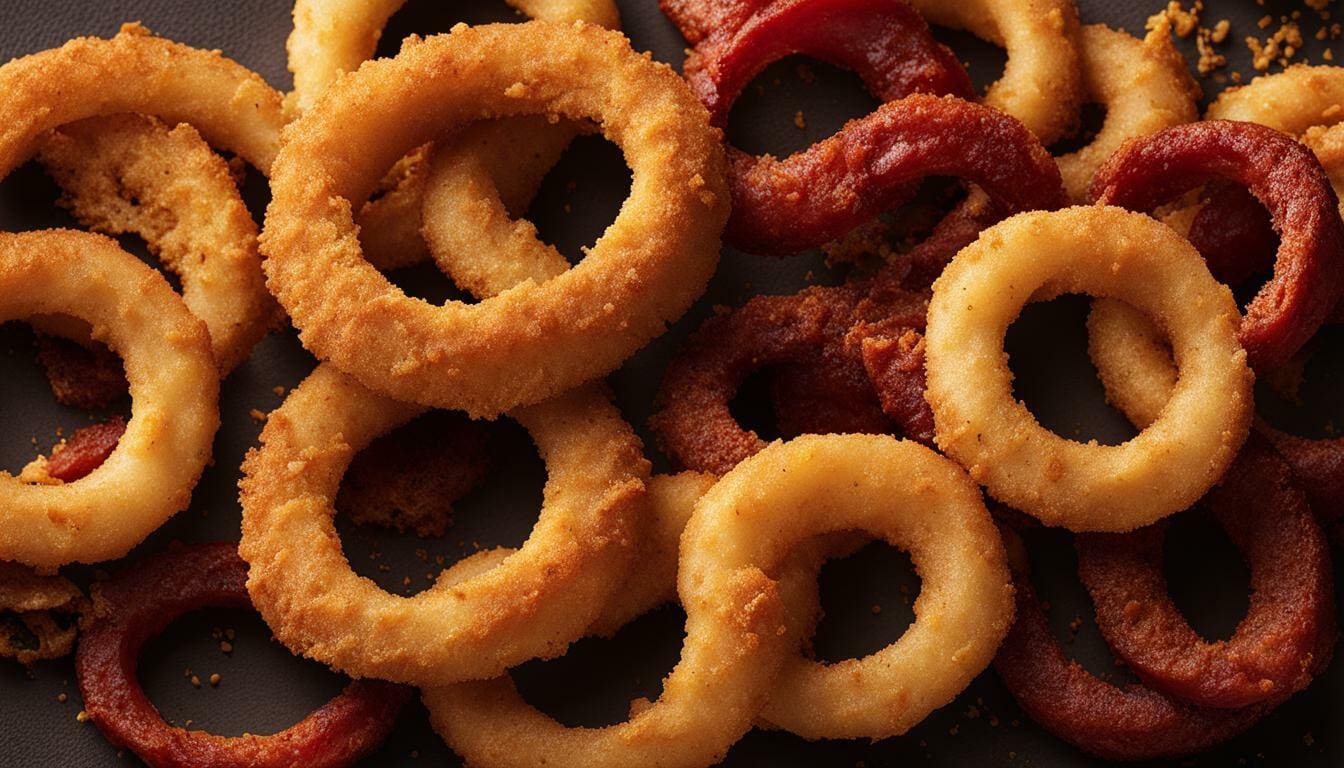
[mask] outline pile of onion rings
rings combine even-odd
[[[711,766],[753,728],[783,730],[807,740],[902,738],[992,665],[1033,720],[1086,752],[1122,760],[1185,755],[1230,739],[1312,684],[1329,662],[1337,639],[1326,527],[1344,519],[1344,440],[1290,436],[1255,416],[1254,374],[1291,391],[1309,339],[1326,323],[1344,321],[1344,128],[1332,127],[1344,81],[1334,68],[1297,69],[1221,96],[1198,122],[1199,88],[1159,16],[1144,39],[1081,21],[1073,0],[661,0],[660,7],[691,45],[682,75],[631,46],[613,0],[508,0],[525,21],[406,38],[395,56],[373,60],[379,36],[403,1],[297,0],[288,51],[295,87],[286,97],[236,62],[125,26],[113,39],[83,38],[0,66],[0,177],[37,158],[63,191],[60,203],[95,234],[60,230],[0,235],[0,318],[31,323],[57,400],[90,411],[130,404],[129,417],[100,414],[0,484],[0,654],[27,664],[75,652],[84,710],[107,740],[153,765],[349,765],[379,750],[415,685],[444,742],[473,766]],[[271,736],[222,737],[165,723],[135,679],[141,647],[179,616],[202,607],[254,607],[286,649],[359,679],[299,724]],[[520,546],[488,548],[444,567],[418,595],[388,592],[351,565],[334,516],[432,540],[451,534],[455,504],[513,459],[493,455],[474,419],[515,419],[530,436],[548,473],[537,521]],[[241,542],[170,546],[84,591],[54,569],[121,558],[188,503],[212,456],[226,376],[256,376],[254,348],[287,318],[318,363],[269,415],[240,469]],[[623,723],[569,728],[527,702],[509,675],[520,664],[562,656],[581,637],[609,637],[641,614],[673,601],[687,613],[682,654],[655,701],[636,700]],[[1120,446],[1070,440],[1043,428],[1015,392],[1004,341],[1023,306],[1073,292],[1096,296],[1088,342],[1107,395],[1141,431]],[[748,156],[724,137],[733,103],[772,62],[801,53],[856,72],[879,107],[786,159]],[[690,309],[714,278],[722,243],[773,257],[824,247],[836,273],[788,295],[750,295],[705,321],[670,359],[648,425],[677,474],[660,474],[624,414],[645,408],[601,383]],[[871,654],[835,663],[817,661],[810,640],[822,618],[819,571],[870,537],[908,551],[923,582],[908,630]],[[1162,564],[1166,517],[1206,506],[1251,566],[1250,609],[1226,642],[1200,638],[1167,593]],[[633,174],[628,199],[598,241],[573,265],[523,216],[571,138],[596,133],[618,145]],[[1050,631],[1015,529],[1043,524],[1069,529],[1102,638],[1142,683],[1116,687],[1071,663]],[[933,37],[929,25],[959,28],[1008,51],[1005,75],[980,98],[956,55]],[[781,441],[769,441],[739,423],[732,403],[756,373],[765,372]],[[475,299],[434,304],[382,274],[425,261]],[[1077,151],[1053,157],[1047,147],[1080,131],[1080,106],[1091,100],[1107,110],[1106,123]],[[239,192],[248,164],[272,185],[264,227],[253,220]],[[105,236],[140,236],[181,291]],[[1232,295],[1271,268],[1275,274],[1242,316]]]

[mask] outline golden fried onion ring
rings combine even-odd
[[[1174,231],[1144,215],[1099,206],[1018,215],[985,231],[977,242],[960,252],[934,286],[926,337],[927,397],[935,416],[937,445],[968,469],[992,496],[1045,522],[1078,531],[1126,532],[1191,506],[1218,480],[1248,435],[1252,413],[1252,377],[1236,335],[1239,314],[1229,289],[1213,280],[1198,253]],[[1007,329],[1027,302],[1051,299],[1070,292],[1125,300],[1156,320],[1170,338],[1182,371],[1169,402],[1154,423],[1123,445],[1109,446],[1071,441],[1046,430],[1012,394],[1012,376],[1002,344]]]
[[[1091,179],[1099,166],[1127,139],[1150,134],[1170,126],[1199,119],[1197,104],[1202,90],[1191,76],[1185,58],[1172,44],[1168,22],[1151,31],[1142,41],[1101,24],[1086,25],[1081,30],[1082,74],[1087,100],[1106,106],[1106,117],[1101,129],[1088,146],[1057,158],[1062,178],[1071,199],[1079,204],[1089,201]]]
[[[350,459],[378,436],[417,416],[423,409],[379,396],[327,364],[319,366],[269,418],[261,436],[262,447],[247,456],[242,484],[243,530],[240,553],[250,565],[248,587],[254,603],[281,642],[294,651],[351,674],[421,685],[442,685],[462,680],[492,677],[525,660],[558,655],[590,625],[629,570],[634,512],[643,494],[648,469],[638,440],[601,391],[590,386],[509,414],[530,431],[550,474],[538,523],[521,550],[481,576],[450,587],[440,584],[411,598],[389,594],[351,570],[333,523],[333,502]]]
[[[222,377],[241,364],[277,320],[278,309],[266,289],[257,247],[258,228],[242,200],[226,162],[211,150],[195,129],[185,123],[170,129],[158,120],[140,115],[126,114],[84,120],[58,129],[42,146],[39,159],[64,192],[61,202],[84,226],[109,235],[132,233],[141,236],[165,269],[180,278],[183,297],[190,311],[205,322]]]
[[[101,466],[80,480],[63,485],[28,485],[6,473],[0,473],[0,558],[46,569],[72,562],[90,563],[120,557],[190,502],[191,491],[211,454],[213,437],[218,426],[218,376],[205,327],[188,309],[164,278],[104,236],[62,230],[0,235],[0,320],[14,320],[42,314],[70,314],[92,325],[95,339],[105,343],[122,358],[132,397],[132,414],[118,446]]]
[[[956,466],[917,444],[881,436],[807,436],[772,445],[735,467],[700,500],[682,538],[678,592],[687,613],[687,635],[680,663],[664,682],[662,697],[622,724],[601,729],[565,728],[525,703],[508,678],[427,690],[424,697],[436,730],[472,765],[626,766],[631,765],[699,766],[715,763],[748,728],[769,694],[764,718],[809,734],[879,737],[900,733],[952,699],[988,663],[1012,619],[1012,591],[1002,544],[974,485]],[[798,634],[781,626],[779,600],[791,607],[797,591],[814,588],[804,570],[784,567],[800,545],[819,534],[855,529],[868,531],[911,551],[924,582],[916,608],[916,621],[899,641],[869,657],[829,666],[786,658]],[[794,710],[778,703],[795,695],[811,705]],[[765,575],[779,572],[777,583]]]
[[[272,174],[273,198],[261,240],[269,285],[292,318],[306,347],[372,388],[398,399],[488,416],[543,399],[612,370],[688,308],[713,273],[728,205],[722,148],[703,108],[671,69],[632,52],[624,36],[592,26],[533,23],[466,28],[423,41],[410,39],[396,58],[369,62],[329,90],[318,108],[292,124]],[[405,153],[447,129],[480,118],[553,112],[575,119],[600,119],[605,135],[622,148],[633,171],[632,191],[619,216],[580,264],[545,284],[524,283],[478,304],[451,302],[441,308],[406,296],[363,260],[349,201],[365,200],[383,172]]]
[[[911,4],[933,25],[965,30],[981,39],[1006,49],[1008,58],[1002,78],[991,86],[985,95],[985,103],[1018,118],[1046,146],[1069,134],[1077,124],[1083,97],[1078,11],[1074,0],[911,0]]]
[[[268,86],[260,76],[216,52],[200,50],[151,35],[143,26],[127,23],[113,39],[77,38],[57,48],[18,58],[0,67],[0,127],[0,178],[36,154],[50,130],[88,117],[133,112],[156,116],[168,124],[189,123],[212,145],[233,152],[264,173],[268,173],[278,148],[280,132],[285,123],[280,94]],[[59,97],[53,95],[53,87],[59,88]]]

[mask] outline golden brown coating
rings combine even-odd
[[[487,416],[539,401],[611,371],[677,317],[701,294],[717,262],[719,239],[727,213],[723,150],[703,108],[671,69],[633,52],[624,36],[592,26],[533,23],[465,28],[423,41],[410,39],[396,58],[369,62],[337,83],[316,108],[292,124],[271,177],[274,195],[261,238],[269,286],[289,313],[306,347],[371,388],[400,399]],[[600,119],[604,134],[622,148],[633,171],[632,192],[619,216],[580,264],[544,284],[525,283],[477,304],[452,302],[440,307],[407,297],[363,260],[350,203],[366,199],[386,168],[408,151],[450,128],[485,117],[554,112],[575,119]]]
[[[258,228],[241,198],[227,163],[210,149],[193,126],[182,124],[170,129],[159,120],[139,115],[116,115],[85,120],[59,128],[43,145],[38,158],[64,191],[60,201],[85,227],[110,235],[133,234],[140,236],[165,269],[179,278],[187,307],[207,325],[222,378],[234,369],[278,320],[278,308],[266,290],[257,247]]]
[[[439,584],[410,598],[389,594],[351,570],[333,523],[333,502],[351,458],[378,436],[415,417],[422,409],[382,397],[324,363],[269,416],[261,437],[262,447],[248,454],[242,484],[243,534],[239,552],[250,565],[248,588],[254,603],[279,640],[292,650],[351,674],[432,686],[490,677],[528,659],[557,656],[591,624],[628,572],[636,534],[633,529],[648,470],[639,442],[599,387],[580,388],[550,401],[509,413],[531,433],[549,473],[540,518],[522,549],[486,573],[456,585]]]
[[[0,235],[0,317],[20,319],[39,314],[66,314],[78,317],[94,327],[94,339],[105,343],[123,359],[132,398],[131,418],[116,449],[100,467],[78,481],[60,485],[28,485],[7,474],[0,474],[0,559],[49,568],[76,561],[92,563],[124,555],[172,515],[188,506],[193,488],[212,451],[212,441],[218,425],[218,376],[204,325],[194,317],[162,276],[103,236],[63,230]]]
[[[986,230],[977,242],[962,250],[935,284],[926,333],[927,399],[934,412],[937,444],[998,499],[1045,522],[1078,531],[1128,531],[1190,507],[1220,478],[1247,436],[1253,411],[1252,376],[1236,335],[1239,315],[1230,290],[1212,279],[1197,252],[1173,230],[1144,215],[1097,205],[1054,212],[1021,214]],[[1070,292],[1121,299],[1141,309],[1165,328],[1182,366],[1176,390],[1156,422],[1129,441],[1115,447],[1068,440],[1045,429],[1012,393],[1012,376],[1003,347],[1004,334],[1027,302],[1047,300]]]

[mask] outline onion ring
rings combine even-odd
[[[735,206],[732,222],[740,248],[760,250],[755,243],[743,243],[744,232],[766,233],[791,250],[802,250],[839,237],[889,207],[888,193],[912,181],[935,175],[959,176],[983,186],[994,186],[991,196],[1005,209],[1000,216],[1033,209],[1059,207],[1066,198],[1061,190],[1024,182],[1047,174],[1059,186],[1054,161],[1019,122],[996,110],[957,99],[917,94],[883,104],[867,117],[851,122],[844,131],[814,145],[808,153],[781,160],[762,158],[748,166],[733,161]],[[1024,148],[1023,152],[1003,152],[1003,147]],[[782,240],[784,233],[796,233],[796,239]],[[818,198],[823,194],[837,198],[834,202]]]
[[[1245,186],[1268,207],[1277,228],[1283,235],[1275,265],[1275,274],[1248,306],[1238,334],[1254,370],[1269,371],[1288,361],[1315,332],[1344,293],[1344,225],[1338,213],[1339,201],[1322,167],[1310,150],[1277,131],[1252,123],[1209,121],[1178,126],[1130,142],[1107,161],[1093,179],[1093,194],[1100,203],[1149,211],[1212,178],[1230,179]]]
[[[448,35],[408,43],[395,59],[369,62],[328,91],[321,109],[308,112],[292,126],[272,176],[273,196],[261,242],[269,284],[290,314],[306,346],[374,388],[399,399],[491,416],[525,403],[534,403],[612,370],[689,307],[704,288],[717,261],[719,232],[728,212],[721,149],[702,108],[671,70],[634,53],[623,36],[596,27],[533,23],[460,28]],[[602,120],[604,133],[623,149],[634,173],[631,199],[582,263],[546,284],[525,283],[473,306],[455,302],[438,308],[407,297],[362,260],[348,201],[366,199],[381,172],[405,152],[450,127],[481,117],[552,112]],[[602,79],[575,75],[595,68],[607,73]],[[420,117],[413,121],[389,118],[390,110],[403,117],[409,110]],[[461,67],[472,67],[473,77],[463,77]]]
[[[1017,0],[1010,2],[995,0],[963,0],[951,3],[940,0],[911,0],[911,4],[933,25],[965,30],[981,39],[1007,49],[1008,59],[1003,75],[985,94],[984,103],[1018,118],[1046,146],[1068,134],[1076,126],[1084,96],[1081,69],[1078,10],[1074,0]]]
[[[1095,206],[1020,215],[986,230],[978,241],[960,252],[935,284],[926,333],[927,399],[934,412],[937,444],[1000,500],[1049,524],[1080,531],[1125,532],[1189,507],[1213,485],[1233,459],[1248,434],[1252,412],[1252,377],[1236,339],[1237,308],[1229,290],[1212,280],[1195,250],[1175,232],[1145,216]],[[1001,345],[1008,327],[1029,300],[1046,300],[1071,291],[1120,298],[1158,318],[1171,335],[1183,369],[1172,399],[1154,424],[1121,446],[1076,443],[1045,430],[1012,394],[1010,371]]]
[[[1250,608],[1229,640],[1207,643],[1192,629],[1168,595],[1162,569],[1164,529],[1161,524],[1127,534],[1090,534],[1077,537],[1080,576],[1093,598],[1098,626],[1113,651],[1152,689],[1205,707],[1236,708],[1283,697],[1305,688],[1322,661],[1314,656],[1321,646],[1334,644],[1333,573],[1327,544],[1303,492],[1293,485],[1291,469],[1271,448],[1252,439],[1229,470],[1222,484],[1211,492],[1205,501],[1252,568]]]
[[[974,91],[968,75],[953,53],[933,39],[924,21],[906,3],[887,0],[791,0],[759,5],[736,25],[719,25],[690,52],[683,69],[689,85],[710,111],[711,123],[726,131],[731,107],[746,85],[769,64],[791,54],[804,53],[855,71],[875,98],[887,103],[917,92],[973,98]],[[876,214],[905,202],[915,191],[909,183],[865,186],[853,189],[841,185],[852,180],[844,175],[825,175],[825,166],[838,162],[835,153],[861,144],[858,140],[846,137],[851,131],[864,132],[850,123],[828,142],[821,142],[784,160],[782,166],[773,157],[755,157],[729,145],[730,185],[734,204],[725,237],[732,245],[751,252],[784,255],[815,247],[844,234]],[[808,199],[823,227],[809,221],[796,225],[770,207],[773,200],[796,193],[799,177],[814,177]],[[719,17],[730,10],[702,8],[698,10]],[[862,155],[849,152],[844,155],[853,162]]]
[[[469,127],[452,140],[440,144],[440,152],[457,155],[475,172],[474,186],[441,191],[439,205],[448,208],[446,216],[467,217],[469,209],[479,207],[477,192],[492,204],[485,207],[498,217],[479,229],[488,232],[510,220],[499,209],[521,216],[548,170],[554,166],[577,131],[574,127],[560,128],[531,116]],[[293,12],[294,28],[287,42],[289,68],[294,75],[295,90],[286,97],[286,107],[293,115],[308,110],[331,84],[372,57],[387,20],[404,5],[405,0],[354,2],[347,0],[297,0]],[[426,191],[442,185],[428,176],[433,146],[428,145],[402,159],[384,179],[380,196],[363,204],[356,217],[366,260],[382,271],[411,266],[427,260],[430,255],[420,231]],[[612,0],[509,0],[511,7],[532,18],[560,22],[584,21],[611,29],[619,29],[619,14]],[[436,217],[426,217],[422,223],[436,222]]]
[[[78,631],[78,619],[88,606],[85,596],[70,580],[58,575],[44,575],[14,563],[0,561],[0,658],[13,658],[25,666],[38,661],[64,657],[72,651]]]
[[[1249,728],[1273,708],[1268,704],[1229,710],[1204,708],[1173,699],[1140,685],[1117,686],[1101,680],[1064,655],[1048,624],[1046,613],[1036,595],[1025,564],[1025,551],[1010,559],[1015,582],[1016,619],[993,662],[994,668],[1022,709],[1042,727],[1084,751],[1106,759],[1134,761],[1186,755],[1200,751],[1227,740]],[[1022,546],[1015,533],[1006,531],[1010,553]]]
[[[333,502],[350,459],[376,437],[415,417],[422,409],[381,397],[324,363],[268,419],[261,445],[244,463],[242,556],[251,564],[249,587],[254,603],[281,642],[290,649],[352,674],[422,685],[436,685],[492,677],[525,660],[559,655],[593,620],[629,571],[633,518],[648,470],[638,440],[599,390],[589,387],[509,414],[530,430],[550,473],[540,519],[521,551],[487,574],[450,588],[438,585],[409,599],[389,594],[352,572],[333,527]]]
[[[162,277],[107,238],[85,232],[53,231],[0,235],[0,315],[16,319],[38,314],[69,314],[91,323],[98,337],[122,357],[132,392],[132,414],[119,445],[99,468],[79,481],[59,486],[32,486],[0,473],[0,558],[48,568],[72,562],[93,562],[120,557],[189,502],[191,491],[211,454],[213,437],[219,423],[217,397],[219,382],[206,330]]]
[[[1106,118],[1100,130],[1087,146],[1057,158],[1066,189],[1074,203],[1088,203],[1091,179],[1102,163],[1128,139],[1147,135],[1174,125],[1192,122],[1199,118],[1197,104],[1202,90],[1191,76],[1185,59],[1173,46],[1167,22],[1152,30],[1142,41],[1098,23],[1082,27],[1080,36],[1081,70],[1086,100],[1106,106]]]
[[[285,122],[280,96],[258,75],[215,52],[204,51],[156,37],[139,24],[126,24],[112,39],[76,38],[60,47],[16,59],[0,67],[0,88],[7,95],[0,107],[0,125],[6,125],[5,138],[0,144],[0,178],[36,154],[52,129],[87,118],[128,112],[154,115],[168,124],[190,123],[210,144],[233,152],[264,173],[268,173],[279,146],[279,134]],[[53,83],[59,83],[60,98],[52,98]]]
[[[94,612],[77,651],[76,668],[85,711],[102,733],[116,747],[129,749],[152,766],[194,767],[347,766],[377,749],[386,738],[410,692],[406,688],[376,681],[353,681],[336,697],[292,727],[272,736],[223,737],[168,725],[144,693],[135,675],[141,647],[181,615],[202,607],[250,608],[245,582],[247,571],[231,543],[176,546],[161,554],[145,559],[125,574],[94,586]]]
[[[775,680],[764,715],[771,723],[824,734],[856,733],[874,738],[902,732],[953,698],[987,662],[1011,620],[1011,593],[1001,545],[975,488],[957,468],[919,445],[876,436],[811,436],[771,446],[735,467],[700,500],[683,536],[678,591],[689,618],[682,660],[665,682],[663,696],[622,724],[601,729],[567,729],[524,703],[508,679],[428,690],[424,696],[437,732],[473,765],[546,764],[592,766],[646,764],[697,766],[716,762],[747,729]],[[827,667],[801,659],[787,661],[789,644],[778,601],[795,588],[797,570],[787,570],[776,583],[762,572],[775,572],[797,545],[815,534],[857,528],[868,530],[911,550],[925,580],[914,624],[899,641],[871,656]],[[784,704],[781,683],[818,705],[797,713]],[[933,603],[943,606],[936,623],[918,618]],[[903,480],[910,471],[929,481],[918,485]],[[855,701],[855,684],[862,691],[877,701]]]
[[[116,115],[81,121],[56,130],[41,147],[40,161],[64,191],[61,201],[84,226],[107,235],[135,234],[141,236],[166,270],[180,278],[183,297],[189,309],[206,323],[222,378],[239,365],[278,319],[278,308],[266,290],[257,248],[257,227],[240,196],[226,162],[216,155],[189,124],[170,129],[160,121],[139,115]]]

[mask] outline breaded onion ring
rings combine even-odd
[[[771,722],[830,735],[854,733],[875,738],[903,731],[952,699],[987,663],[1011,619],[1011,589],[1001,545],[973,485],[954,466],[919,445],[876,436],[810,436],[769,447],[735,467],[700,500],[683,536],[678,591],[688,616],[683,659],[664,682],[662,697],[622,724],[600,729],[567,729],[525,703],[508,678],[425,691],[435,729],[473,765],[702,766],[716,762],[749,727],[773,680],[796,690],[794,694],[772,692],[764,714]],[[801,659],[787,662],[788,640],[778,601],[798,588],[798,569],[784,569],[776,582],[764,574],[778,572],[799,544],[822,532],[863,529],[910,550],[924,577],[916,622],[898,642],[871,656],[828,667]],[[797,694],[810,704],[794,711],[781,700]],[[940,607],[936,621],[919,617],[934,603]]]
[[[186,124],[170,129],[158,120],[138,115],[119,115],[89,119],[60,128],[43,144],[38,158],[64,191],[61,201],[84,226],[109,235],[138,234],[167,271],[180,278],[183,297],[190,311],[204,321],[210,333],[214,355],[223,377],[241,363],[277,319],[277,307],[265,287],[257,245],[258,229],[239,194],[227,164],[207,146],[195,129]]]
[[[1344,119],[1344,114],[1334,108],[1344,104],[1344,68],[1333,66],[1302,66],[1291,67],[1279,73],[1257,77],[1245,86],[1225,89],[1206,111],[1206,119],[1254,122],[1294,136],[1300,136],[1313,127],[1329,125]]]
[[[1046,146],[1069,134],[1077,124],[1084,97],[1080,63],[1078,10],[1074,0],[1019,0],[1012,2],[997,0],[911,0],[911,4],[933,25],[965,30],[981,39],[1006,49],[1008,58],[1002,78],[993,84],[985,94],[984,103],[1018,118]]]
[[[325,363],[304,381],[269,418],[261,436],[262,447],[247,456],[242,484],[243,534],[239,552],[251,565],[248,587],[255,605],[281,642],[292,650],[351,674],[429,686],[492,677],[528,659],[557,656],[591,624],[629,569],[633,519],[648,469],[638,440],[601,391],[589,386],[510,414],[531,432],[550,474],[539,520],[521,551],[487,573],[452,587],[437,585],[411,598],[389,594],[351,570],[333,525],[333,502],[351,458],[377,437],[416,416],[422,409],[377,395]]]
[[[684,73],[692,89],[709,110],[712,124],[726,131],[731,107],[748,83],[771,63],[788,55],[804,53],[855,71],[875,98],[887,103],[915,93],[973,98],[974,90],[969,77],[951,50],[935,41],[921,17],[905,3],[886,0],[789,0],[755,4],[755,11],[739,21],[730,3],[695,8],[710,18],[696,19],[699,25],[712,27],[712,32],[695,46],[685,62]],[[770,156],[754,157],[729,145],[730,185],[734,203],[725,238],[734,246],[751,252],[785,255],[814,247],[837,237],[880,212],[905,202],[915,191],[910,183],[848,185],[854,180],[833,172],[841,154],[851,165],[850,174],[863,175],[861,155],[852,149],[862,143],[848,134],[865,130],[850,122],[833,138],[790,156],[781,164]],[[820,230],[812,219],[796,223],[770,206],[772,200],[796,193],[800,177],[812,177],[807,201],[826,228]],[[738,24],[721,23],[730,17]]]
[[[75,584],[60,575],[42,575],[16,563],[0,562],[0,658],[12,658],[25,665],[38,661],[64,657],[72,651],[78,631],[78,619],[88,605],[84,595]]]
[[[1205,502],[1252,568],[1249,610],[1229,640],[1208,643],[1195,632],[1168,595],[1162,564],[1165,527],[1157,525],[1127,534],[1088,534],[1077,537],[1080,576],[1092,596],[1099,630],[1116,653],[1151,689],[1207,707],[1235,708],[1284,697],[1305,688],[1322,662],[1313,655],[1334,643],[1333,573],[1327,544],[1303,492],[1294,486],[1291,470],[1269,445],[1252,438]]]
[[[128,24],[112,39],[78,38],[56,48],[16,59],[0,67],[0,91],[7,95],[0,105],[0,176],[4,176],[37,153],[50,130],[90,117],[132,112],[154,115],[168,124],[189,123],[211,144],[234,153],[267,174],[279,146],[279,134],[285,122],[280,97],[260,76],[215,52],[200,50],[154,36],[138,24]],[[59,83],[59,99],[52,96],[53,83]]]
[[[456,190],[439,192],[439,204],[453,217],[468,217],[480,194],[493,204],[484,207],[494,214],[503,206],[516,217],[525,209],[544,177],[563,152],[578,129],[572,126],[558,127],[532,115],[470,127],[439,146],[444,153],[455,154],[477,173],[474,188],[455,184]],[[311,108],[320,96],[341,74],[353,71],[372,56],[388,20],[406,0],[297,0],[293,9],[294,28],[287,41],[288,65],[294,76],[295,90],[286,97],[286,108],[296,115]],[[420,231],[426,191],[441,185],[428,176],[434,145],[427,145],[401,159],[381,183],[380,196],[363,204],[356,217],[365,258],[382,271],[419,264],[430,256]],[[531,18],[559,22],[584,21],[612,29],[619,29],[619,14],[612,0],[508,0],[512,7]],[[492,231],[510,218],[500,214],[479,231]]]
[[[1198,254],[1174,231],[1144,215],[1095,206],[1020,215],[986,230],[978,241],[960,252],[935,284],[926,333],[927,400],[934,411],[937,445],[965,467],[996,498],[1043,521],[1079,531],[1125,532],[1189,507],[1219,479],[1247,436],[1252,412],[1252,377],[1236,339],[1237,309],[1230,291],[1210,277]],[[1044,429],[1012,392],[1012,377],[1002,345],[1006,331],[1026,302],[1052,299],[1068,292],[1121,298],[1157,318],[1170,335],[1182,368],[1175,392],[1156,422],[1130,441],[1118,446],[1075,443]]]
[[[202,608],[251,608],[245,584],[247,569],[231,542],[178,546],[144,560],[117,578],[96,584],[93,591],[94,610],[77,652],[76,669],[85,711],[107,740],[117,747],[129,749],[151,766],[182,768],[279,768],[298,765],[331,768],[351,765],[377,749],[388,736],[410,692],[406,688],[377,681],[352,681],[340,694],[296,724],[274,735],[226,737],[169,725],[143,692],[135,673],[142,646],[183,614]]]
[[[1092,24],[1081,28],[1081,72],[1086,100],[1106,107],[1106,117],[1101,129],[1087,146],[1057,158],[1063,180],[1070,197],[1076,203],[1088,203],[1091,180],[1098,167],[1128,139],[1147,135],[1171,126],[1196,121],[1199,117],[1197,105],[1202,90],[1191,76],[1185,58],[1172,44],[1168,23],[1155,28],[1142,40],[1100,24]]]
[[[1232,180],[1246,187],[1267,207],[1282,238],[1273,275],[1248,306],[1238,333],[1253,369],[1267,372],[1288,361],[1321,325],[1344,293],[1344,225],[1338,213],[1339,201],[1323,169],[1311,151],[1288,136],[1255,123],[1208,121],[1173,127],[1128,143],[1100,168],[1093,180],[1093,198],[1104,204],[1148,212],[1211,179]]]
[[[55,486],[29,486],[6,474],[0,474],[0,558],[47,569],[71,562],[95,562],[122,556],[175,513],[188,505],[192,489],[211,454],[213,437],[218,426],[218,372],[211,354],[208,334],[163,277],[103,236],[53,229],[45,232],[0,235],[0,318],[20,319],[37,314],[70,314],[92,324],[95,339],[105,342],[123,359],[133,401],[131,417],[116,449],[100,467],[76,482]]]
[[[612,370],[682,313],[703,290],[717,261],[719,235],[728,210],[721,147],[703,109],[670,69],[633,52],[624,36],[595,27],[531,23],[464,28],[424,41],[410,41],[395,59],[369,62],[328,91],[320,109],[307,113],[292,126],[271,178],[274,194],[261,239],[269,285],[294,320],[305,346],[370,386],[396,398],[488,416],[543,399]],[[483,117],[552,112],[601,121],[605,135],[622,147],[634,173],[630,200],[581,264],[545,284],[525,283],[476,305],[453,302],[439,308],[406,296],[362,259],[349,202],[367,199],[380,174],[405,152],[453,126]]]
[[[1020,556],[1010,557],[1016,590],[1016,620],[994,659],[993,667],[1024,711],[1043,728],[1084,751],[1106,759],[1134,761],[1193,754],[1227,740],[1249,728],[1273,708],[1270,704],[1227,710],[1200,707],[1165,696],[1141,685],[1116,686],[1095,676],[1064,654],[1047,621],[1046,613],[1031,583],[1020,540],[1010,531],[1006,533],[1010,553],[1017,549]]]

